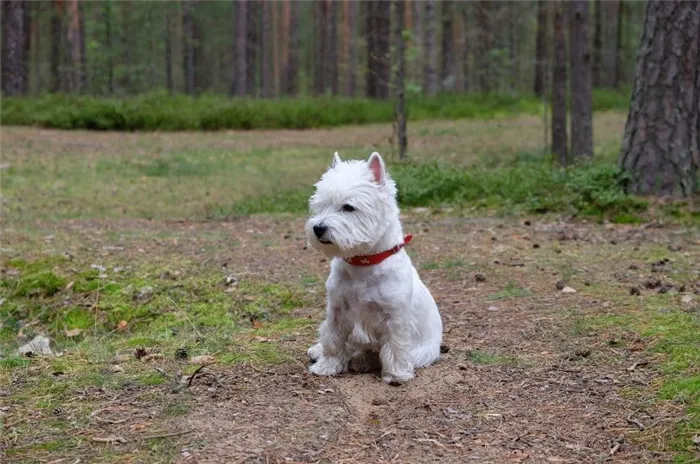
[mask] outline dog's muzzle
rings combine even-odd
[[[319,224],[312,227],[315,235],[319,241],[320,242],[324,244],[330,244],[331,242],[327,240],[322,239],[326,233],[328,229],[325,225],[321,224]]]

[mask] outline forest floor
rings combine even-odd
[[[399,387],[384,385],[377,373],[321,378],[307,374],[306,351],[322,318],[327,260],[304,245],[302,215],[262,215],[226,220],[208,220],[206,210],[282,183],[312,184],[336,147],[361,152],[390,128],[386,125],[341,130],[198,134],[100,134],[3,128],[2,296],[0,302],[0,450],[4,462],[515,462],[694,462],[700,459],[700,237],[698,227],[660,221],[625,226],[544,216],[496,214],[466,215],[447,210],[421,208],[405,211],[403,228],[415,238],[407,250],[438,304],[444,321],[444,351],[438,364],[418,371],[416,379]],[[539,134],[536,117],[506,121],[415,124],[414,139],[447,160],[468,145],[474,157],[499,152],[484,131],[504,132],[499,144],[524,143]],[[50,336],[52,356],[19,357],[15,349],[40,334]],[[602,139],[620,129],[625,117],[609,113],[596,118]],[[245,164],[241,149],[264,158]],[[465,145],[464,133],[476,138]]]

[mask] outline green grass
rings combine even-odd
[[[487,365],[514,365],[518,363],[518,361],[516,357],[478,349],[469,350],[464,354],[468,360],[476,364]]]
[[[500,300],[518,298],[530,296],[532,295],[532,291],[530,289],[517,286],[517,285],[510,281],[503,289],[496,293],[489,296],[489,300]]]
[[[51,128],[129,131],[141,130],[176,131],[184,130],[259,129],[302,129],[393,121],[394,114],[394,102],[336,97],[306,97],[275,99],[232,99],[219,95],[203,95],[195,98],[182,95],[171,96],[163,91],[124,99],[114,99],[67,95],[45,95],[38,97],[3,97],[0,119],[1,125],[32,125]],[[435,97],[409,96],[407,104],[409,120],[478,118],[483,119],[516,114],[536,114],[541,112],[541,101],[528,95],[517,96],[502,94],[461,94],[457,95],[440,95]],[[629,100],[626,92],[596,91],[594,95],[594,108],[602,110],[626,109]]]

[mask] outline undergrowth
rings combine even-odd
[[[307,97],[268,99],[229,98],[225,96],[209,94],[193,97],[182,95],[170,95],[165,92],[156,92],[135,97],[120,99],[54,94],[31,97],[3,97],[0,118],[1,125],[24,125],[63,129],[80,129],[114,131],[160,131],[249,129],[301,129],[387,122],[394,120],[394,102],[354,98],[332,97]],[[442,119],[488,119],[500,116],[519,114],[539,114],[542,109],[542,101],[527,95],[485,94],[446,94],[433,97],[411,96],[407,102],[409,120]],[[627,109],[629,96],[623,91],[594,91],[594,110]]]

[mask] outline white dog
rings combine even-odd
[[[313,247],[332,258],[330,274],[326,284],[327,292],[326,320],[320,325],[318,342],[308,350],[309,357],[316,362],[309,369],[316,375],[334,375],[345,372],[351,364],[354,371],[364,372],[371,370],[380,360],[383,381],[391,384],[406,382],[414,377],[414,369],[430,365],[439,358],[442,335],[442,321],[433,297],[419,277],[408,255],[403,248],[412,238],[403,235],[396,198],[396,187],[386,170],[381,156],[375,152],[365,161],[344,161],[335,153],[331,168],[322,176],[310,201],[312,216],[306,223],[306,234]]]

